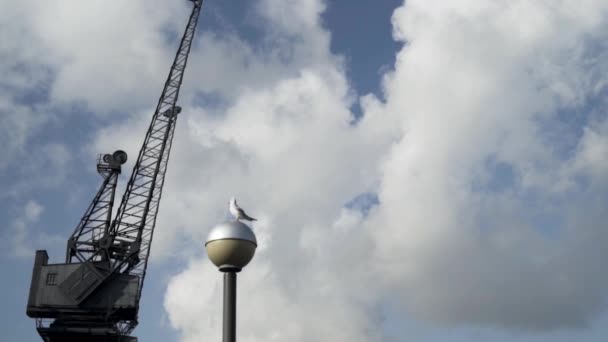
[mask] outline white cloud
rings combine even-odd
[[[12,220],[7,228],[3,233],[3,249],[6,253],[5,254],[11,257],[24,258],[32,258],[36,249],[43,248],[49,249],[56,246],[65,240],[53,235],[50,235],[45,232],[40,232],[35,228],[39,221],[45,209],[40,203],[34,200],[28,200],[21,209],[18,215]]]
[[[574,163],[576,171],[580,174],[589,175],[589,179],[593,181],[606,181],[605,175],[608,174],[608,119],[604,119],[603,121],[586,127],[578,145],[577,157]]]
[[[478,0],[451,4],[435,1],[410,1],[393,16],[396,37],[408,42],[398,56],[394,72],[385,76],[386,104],[380,103],[372,96],[363,97],[364,119],[355,127],[341,125],[348,117],[348,87],[336,87],[333,80],[344,77],[338,59],[327,57],[324,68],[301,68],[300,75],[241,94],[229,108],[213,119],[192,117],[205,155],[184,149],[177,153],[189,154],[190,171],[178,177],[194,183],[180,186],[178,180],[170,181],[173,197],[164,209],[191,193],[186,187],[201,189],[205,198],[221,199],[234,192],[243,197],[249,211],[266,216],[265,231],[271,241],[242,274],[240,333],[248,340],[288,339],[377,340],[384,338],[378,316],[385,299],[396,298],[397,311],[434,322],[453,324],[475,324],[537,330],[584,326],[603,309],[607,279],[597,268],[606,259],[603,206],[606,202],[605,173],[597,172],[604,163],[604,130],[592,121],[589,109],[605,112],[604,104],[590,99],[604,88],[601,73],[607,63],[595,57],[606,52],[594,41],[607,25],[601,4],[589,2],[572,11],[573,1],[554,6],[525,2],[481,4]],[[173,324],[184,333],[184,341],[219,332],[219,275],[201,261],[195,261],[169,284],[165,304]],[[184,229],[203,241],[205,228],[221,219],[223,202],[213,203],[189,196],[200,212],[192,222],[182,219]],[[379,204],[366,219],[340,214],[345,202],[378,185]],[[300,3],[266,10],[268,16],[278,15],[275,30],[295,34],[278,13],[283,7],[299,8]],[[198,304],[180,298],[179,293],[203,289],[204,296]],[[192,310],[198,310],[196,317],[210,317],[205,325],[183,317]],[[564,126],[570,111],[583,113],[573,127]],[[167,221],[174,222],[192,209],[185,206]],[[589,188],[579,182],[581,178],[603,187]],[[559,140],[564,129],[570,140]],[[318,8],[312,0],[303,8]],[[583,135],[576,135],[577,127],[585,127]],[[348,325],[341,326],[341,317],[347,317]],[[323,45],[303,38],[315,47]]]
[[[25,212],[24,217],[25,221],[32,222],[36,222],[39,218],[40,214],[42,213],[44,208],[38,203],[34,201],[28,201],[25,207]]]
[[[26,151],[26,145],[29,140],[41,127],[47,120],[47,119],[26,106],[18,104],[13,98],[6,96],[0,95],[0,115],[2,119],[0,122],[0,144],[3,149],[3,157],[0,161],[0,172],[4,172],[9,165],[15,166],[17,161]]]
[[[593,264],[603,262],[608,256],[602,252],[606,238],[600,203],[606,204],[606,186],[592,188],[579,184],[577,178],[583,176],[594,183],[606,180],[593,166],[578,175],[571,172],[572,160],[586,159],[601,163],[602,143],[595,136],[589,108],[605,113],[604,102],[589,100],[603,82],[597,74],[606,68],[606,62],[595,58],[606,51],[594,42],[595,35],[606,28],[606,6],[597,2],[588,2],[573,12],[574,2],[563,2],[556,6],[520,1],[482,6],[477,0],[450,4],[434,1],[408,1],[393,17],[396,37],[409,42],[397,57],[396,71],[386,80],[388,112],[403,117],[404,139],[394,146],[382,169],[382,184],[379,194],[380,205],[366,226],[385,228],[375,238],[378,259],[383,267],[388,291],[400,297],[408,311],[433,321],[486,324],[531,329],[582,326],[603,308],[607,279],[595,271]],[[558,148],[563,142],[555,130],[562,121],[574,123],[567,130],[573,132],[589,122],[584,134],[564,150],[574,150],[574,158]],[[499,179],[491,160],[497,160],[512,171],[512,179]],[[503,191],[492,191],[483,177],[488,175],[496,181],[505,183]],[[572,119],[577,111],[585,115],[578,124]],[[582,253],[580,243],[587,245]]]
[[[71,163],[73,162],[72,153],[64,144],[47,141],[43,143],[27,145],[19,147],[19,153],[7,154],[8,158],[7,164],[12,168],[9,170],[16,174],[11,181],[7,176],[7,183],[0,193],[0,199],[8,199],[13,200],[26,198],[34,192],[44,190],[56,188],[64,185],[66,181],[72,173]],[[37,135],[31,135],[27,139],[32,139]]]
[[[8,67],[19,65],[20,70],[45,70],[50,73],[52,81],[48,88],[50,99],[54,104],[68,105],[75,103],[85,104],[88,109],[100,115],[131,110],[149,102],[158,90],[166,76],[157,72],[174,53],[167,49],[168,36],[182,30],[181,23],[173,19],[186,16],[187,3],[158,1],[110,2],[103,1],[48,1],[4,2],[0,8],[6,21],[2,30],[7,33],[7,45],[3,47],[8,57]],[[19,71],[8,74],[17,77],[31,74]],[[29,82],[33,87],[37,82]]]
[[[3,147],[3,157],[0,163],[0,171],[4,173],[9,168],[21,170],[23,160],[28,158],[26,168],[31,169],[30,163],[40,164],[40,159],[46,160],[47,156],[40,156],[42,151],[57,152],[58,142],[47,146],[48,141],[40,142],[38,138],[47,138],[59,126],[70,126],[69,115],[80,110],[88,109],[99,115],[141,107],[142,103],[149,103],[152,92],[156,95],[164,76],[157,71],[173,53],[166,49],[168,35],[174,33],[176,29],[183,30],[181,23],[173,22],[176,14],[185,14],[185,4],[143,1],[138,4],[132,2],[108,4],[104,1],[81,2],[77,1],[37,1],[15,2],[5,1],[0,4],[0,58],[3,62],[0,66],[2,77],[0,81],[0,143]],[[24,184],[16,189],[7,185],[1,197],[22,192],[22,188],[30,185]],[[58,173],[56,177],[65,176],[65,170],[50,169],[51,173]]]

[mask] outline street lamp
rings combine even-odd
[[[209,258],[219,269],[224,275],[223,330],[223,342],[236,342],[236,274],[252,260],[257,246],[257,241],[254,233],[247,225],[239,221],[232,221],[220,224],[216,226],[210,231],[205,245]]]

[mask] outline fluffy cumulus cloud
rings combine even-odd
[[[606,47],[601,43],[606,26],[607,5],[598,2],[572,3],[565,1],[553,6],[521,1],[489,4],[467,1],[449,4],[409,1],[393,15],[395,38],[409,42],[397,57],[396,71],[386,78],[387,114],[402,116],[403,139],[396,143],[381,166],[380,205],[366,223],[365,227],[382,227],[384,233],[373,236],[377,247],[374,253],[382,265],[389,292],[398,295],[407,310],[426,318],[448,322],[482,323],[533,329],[582,326],[604,308],[605,290],[608,280],[599,270],[608,256],[601,247],[606,241],[606,174],[600,171],[606,163],[605,137],[606,113],[605,93]]]
[[[605,259],[607,186],[606,113],[605,93],[607,6],[600,2],[560,2],[552,5],[525,1],[487,3],[479,1],[409,1],[393,14],[394,38],[404,42],[393,71],[384,76],[385,102],[368,95],[360,99],[365,117],[355,125],[349,125],[351,100],[340,60],[327,52],[327,33],[318,25],[323,2],[305,0],[286,3],[260,2],[259,11],[272,22],[272,38],[290,37],[277,53],[288,57],[282,65],[287,75],[262,84],[256,79],[239,79],[240,83],[252,83],[222,110],[199,108],[200,113],[187,116],[188,133],[178,137],[163,216],[177,230],[202,241],[209,227],[225,215],[224,197],[235,193],[249,211],[261,216],[254,228],[263,241],[253,262],[240,277],[239,334],[244,340],[386,340],[383,314],[401,312],[403,317],[391,317],[391,321],[413,317],[443,324],[470,324],[539,331],[585,326],[604,309],[608,279],[600,270]],[[171,279],[164,302],[172,324],[182,332],[184,342],[219,334],[221,288],[218,275],[202,254],[192,251],[188,268]],[[367,215],[346,204],[361,193],[376,192],[379,202]],[[254,55],[241,75],[265,64],[276,52]],[[303,63],[298,54],[320,56],[318,64]]]
[[[321,24],[324,0],[258,0],[251,8],[262,33],[257,46],[235,33],[200,31],[192,52],[180,104],[184,108],[178,124],[152,252],[152,262],[171,256],[187,260],[186,266],[172,275],[163,301],[170,321],[185,342],[219,337],[221,330],[221,278],[200,249],[210,227],[226,218],[228,198],[234,195],[248,212],[260,220],[253,225],[260,243],[254,260],[239,276],[239,339],[246,341],[390,341],[385,315],[392,322],[414,318],[440,324],[468,324],[539,331],[584,327],[605,309],[608,279],[601,267],[607,257],[608,153],[607,56],[608,2],[562,0],[557,2],[456,0],[410,0],[395,11],[392,20],[394,39],[404,42],[393,70],[383,75],[383,100],[371,95],[355,98],[341,57],[330,53],[331,34]],[[136,2],[118,7],[104,2],[40,5],[37,20],[14,25],[49,50],[40,56],[23,49],[18,59],[48,66],[48,100],[56,107],[74,102],[100,114],[129,110],[132,114],[101,129],[85,149],[94,153],[125,149],[134,160],[150,116],[149,100],[162,82],[174,49],[169,38],[181,30],[187,6]],[[18,73],[7,87],[27,87],[26,73]],[[361,103],[363,117],[355,122],[350,109],[355,100]],[[73,21],[80,31],[52,25],[57,19]],[[12,132],[25,139],[36,128],[34,124]],[[110,31],[99,13],[116,18]],[[23,12],[30,2],[16,6],[0,5]]]
[[[92,1],[85,3],[77,1],[30,1],[21,3],[4,2],[1,8],[9,12],[6,32],[30,42],[30,44],[19,44],[19,49],[7,47],[11,53],[10,60],[19,66],[14,73],[22,77],[23,70],[40,69],[46,72],[48,80],[46,85],[49,99],[55,104],[66,104],[78,103],[99,114],[137,108],[155,91],[163,76],[157,72],[172,53],[165,47],[170,36],[182,28],[172,19],[186,13],[186,9],[178,2],[148,1],[138,1],[126,3],[108,3],[104,1]]]
[[[184,28],[173,19],[187,14],[187,8],[178,2],[146,1],[110,4],[104,1],[33,1],[22,2],[0,1],[0,60],[0,118],[0,144],[3,148],[3,157],[0,163],[0,174],[4,177],[0,198],[15,197],[25,198],[37,187],[56,186],[65,175],[65,169],[58,168],[77,148],[67,147],[54,136],[72,137],[75,130],[70,127],[74,115],[83,114],[104,117],[113,114],[139,109],[155,96],[164,76],[159,72],[174,53],[168,47],[172,37]],[[36,174],[23,181],[13,173]]]

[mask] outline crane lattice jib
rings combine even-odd
[[[181,85],[203,0],[192,0],[194,6],[157,106],[122,199],[115,218],[110,229],[110,236],[114,237],[110,249],[110,256],[113,261],[112,272],[121,272],[139,276],[140,281],[138,295],[141,296],[142,289],[163,186],[177,117],[182,108],[176,106]]]

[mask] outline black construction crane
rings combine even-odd
[[[38,332],[45,342],[128,342],[138,341],[136,337],[130,336],[138,321],[139,302],[141,297],[151,245],[177,118],[182,108],[176,105],[203,0],[190,0],[193,4],[193,9],[146,135],[115,217],[111,220],[117,182],[122,166],[127,161],[127,154],[120,150],[110,154],[101,155],[97,162],[97,169],[104,181],[67,243],[66,262],[59,264],[49,264],[46,250],[36,251],[34,266],[27,307],[27,315],[36,319]]]

